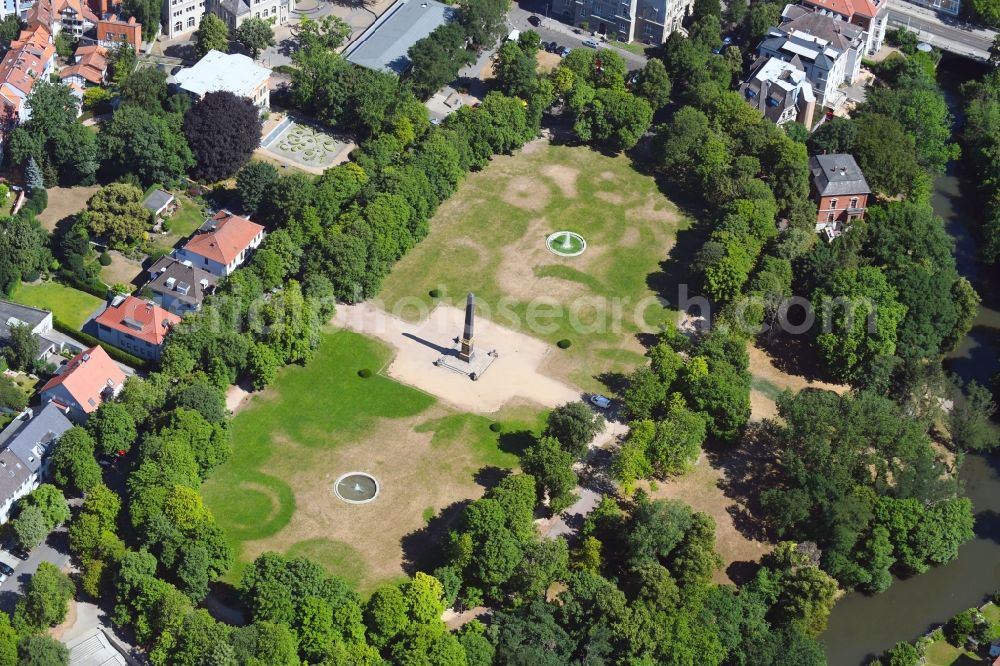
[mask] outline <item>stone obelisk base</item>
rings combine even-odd
[[[435,361],[435,365],[467,376],[474,381],[479,379],[499,356],[495,350],[485,353],[473,350],[466,361],[462,356],[460,347],[456,347],[455,354],[444,354]]]

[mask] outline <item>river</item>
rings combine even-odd
[[[912,641],[962,610],[978,605],[1000,587],[1000,456],[969,455],[960,472],[976,514],[976,539],[961,547],[957,560],[916,577],[895,581],[887,592],[873,597],[851,592],[839,602],[832,612],[827,631],[820,637],[825,641],[827,658],[830,666],[859,666],[900,641]],[[986,384],[999,369],[997,344],[1000,339],[1000,308],[996,277],[988,274],[988,269],[975,262],[975,240],[968,225],[973,224],[977,213],[961,174],[962,163],[952,163],[947,174],[935,179],[932,204],[936,213],[943,218],[949,232],[955,239],[958,271],[974,284],[984,300],[972,330],[946,361],[946,366],[967,380],[971,378]],[[961,105],[957,86],[978,74],[978,67],[958,58],[945,58],[939,69],[939,76],[952,112],[958,117]]]

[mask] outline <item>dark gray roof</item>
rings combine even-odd
[[[410,62],[407,53],[411,46],[441,25],[454,19],[457,15],[456,10],[435,0],[399,0],[343,52],[349,62],[372,69],[388,71],[402,74],[409,68]]]
[[[221,0],[220,4],[225,11],[235,16],[239,16],[250,12],[250,6],[243,0]]]
[[[192,265],[166,256],[162,257],[149,268],[149,272],[153,276],[148,285],[154,293],[163,294],[168,294],[182,302],[192,305],[200,304],[208,291],[214,289],[218,278],[214,275]]]
[[[852,155],[847,154],[829,154],[810,157],[810,170],[812,174],[814,187],[820,196],[833,196],[863,194],[869,194],[871,191],[861,170]]]
[[[45,319],[51,312],[0,299],[0,340],[8,340],[10,333],[10,328],[11,324],[20,323],[26,324],[33,329]]]
[[[145,199],[143,203],[144,207],[150,211],[157,212],[170,203],[174,198],[172,194],[160,189],[154,189]]]
[[[798,5],[788,5],[783,14],[783,22],[777,27],[782,31],[790,34],[795,31],[803,32],[828,41],[833,46],[841,50],[845,50],[860,44],[863,31],[860,27],[845,21],[807,9]]]
[[[33,473],[41,466],[41,458],[48,453],[51,446],[62,434],[72,427],[72,424],[58,407],[52,403],[48,403],[43,408],[34,410],[34,414],[28,419],[29,411],[16,419],[0,433],[0,446],[11,452]]]
[[[31,471],[9,450],[5,449],[0,452],[0,504],[13,497],[17,491],[31,475]]]

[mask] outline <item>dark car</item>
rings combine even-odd
[[[544,51],[551,53],[555,53],[560,48],[556,42],[552,41],[553,42],[548,42],[544,44]]]
[[[0,573],[2,573],[6,576],[10,576],[14,574],[14,570],[8,565],[6,563],[0,562]]]
[[[12,554],[17,558],[23,561],[29,559],[29,552],[18,546],[13,546],[8,550]]]
[[[537,27],[541,24],[541,18],[536,15],[531,15],[527,20],[532,26]]]

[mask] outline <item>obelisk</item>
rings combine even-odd
[[[474,329],[475,299],[474,294],[470,292],[467,296],[464,329],[461,341],[461,347],[459,353],[459,358],[469,363],[473,353],[473,335]]]

